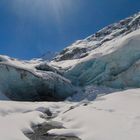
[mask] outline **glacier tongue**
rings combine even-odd
[[[30,70],[25,67],[26,68],[21,67],[18,65],[14,65],[6,61],[7,62],[4,61],[0,62],[0,89],[2,93],[3,93],[9,98],[13,100],[32,101],[43,101],[47,100],[49,101],[58,100],[62,100],[69,96],[70,96],[76,92],[75,88],[71,83],[70,81],[63,77],[51,71],[43,71],[39,70],[31,69]]]

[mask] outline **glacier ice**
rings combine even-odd
[[[138,31],[129,35],[124,38],[118,39],[119,45],[113,46],[111,46],[118,49],[116,49],[110,53],[102,56],[98,58],[92,58],[87,61],[79,63],[65,73],[65,76],[69,78],[74,82],[72,83],[78,84],[82,86],[93,84],[110,86],[115,88],[134,87],[140,87],[140,73],[139,66],[136,62],[140,60],[140,30],[138,30]],[[129,78],[129,82],[125,80]]]
[[[118,22],[110,25],[100,30],[94,34],[82,40],[77,41],[63,50],[51,63],[53,65],[59,66],[65,70],[64,76],[72,81],[72,83],[79,86],[96,85],[102,85],[109,86],[115,88],[138,87],[140,87],[140,73],[139,69],[140,51],[140,12],[136,14]]]
[[[47,71],[42,71],[36,70],[36,71],[24,69],[17,66],[15,66],[1,62],[0,65],[0,88],[1,92],[5,94],[8,97],[13,100],[19,100],[30,101],[43,100],[41,101],[48,100],[60,100],[64,99],[69,96],[70,96],[76,92],[74,85],[73,87],[70,81],[59,75],[55,73],[50,71],[46,72]]]

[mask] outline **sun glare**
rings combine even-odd
[[[52,18],[53,18],[59,22],[63,16],[64,16],[66,12],[71,12],[73,1],[74,0],[15,0],[10,3],[9,4],[13,10],[13,12],[14,12],[21,17],[23,17],[23,15],[28,16],[38,16],[38,17],[43,19],[43,18],[45,19],[48,15]]]

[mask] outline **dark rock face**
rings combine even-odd
[[[33,126],[34,133],[25,133],[26,136],[31,140],[80,140],[79,138],[72,136],[68,136],[70,137],[66,136],[63,136],[49,135],[47,132],[52,129],[59,129],[64,128],[62,125],[56,122],[48,122],[50,123],[45,123],[37,126]]]
[[[8,97],[13,100],[24,101],[57,101],[62,100],[69,96],[70,96],[76,92],[75,89],[70,82],[70,81],[57,74],[53,72],[36,71],[32,71],[21,68],[18,68],[14,66],[8,65],[10,64],[0,63],[0,88],[3,93]]]
[[[85,48],[76,48],[72,50],[73,51],[69,53],[69,51],[67,54],[67,49],[61,52],[61,54],[62,56],[57,60],[57,58],[54,59],[57,61],[66,60],[73,58],[77,59],[75,58],[81,58],[86,56],[87,54],[87,49]]]

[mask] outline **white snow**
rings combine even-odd
[[[42,113],[47,109],[47,104],[49,105],[49,103],[33,103],[22,102],[4,101],[0,101],[0,140],[28,140],[28,138],[22,133],[24,132],[28,132],[32,131],[31,126],[32,125],[36,125],[45,122],[45,120],[40,117],[45,114]]]
[[[57,56],[55,60],[51,62],[53,64],[57,66],[61,66],[63,68],[69,68],[79,63],[84,61],[89,58],[89,59],[94,58],[108,54],[118,49],[119,43],[123,37],[125,38],[126,35],[133,32],[134,31],[138,30],[140,27],[139,23],[140,21],[140,12],[138,12],[138,13],[125,19],[118,22],[105,27],[94,34],[82,40],[79,40],[74,43],[66,48]],[[80,51],[75,52],[73,51],[77,49],[85,49],[87,53]],[[80,58],[85,54],[86,54],[85,57]],[[69,60],[74,60],[74,63],[71,61]],[[66,57],[63,57],[64,56]],[[58,61],[55,61],[56,60]],[[72,62],[72,65],[71,63]]]
[[[74,102],[70,101],[60,102],[44,102],[36,103],[22,102],[4,101],[0,101],[0,139],[5,140],[28,140],[22,132],[32,131],[31,125],[40,124],[46,121],[40,117],[44,114],[45,110],[49,108],[53,113],[59,115],[52,121],[57,121],[63,124],[66,129],[54,129],[49,131],[49,134],[63,135],[70,136],[77,136],[83,140],[119,140],[138,140],[140,136],[140,112],[139,108],[140,104],[140,89],[131,89],[124,91],[118,92],[114,92],[108,95],[98,97],[96,100],[92,100],[87,102],[83,101],[78,102],[74,101]],[[96,88],[91,88],[94,90]],[[104,88],[106,92],[107,89]]]
[[[9,101],[5,101],[1,100],[0,103],[0,140],[28,140],[28,139],[24,134],[24,132],[33,132],[31,126],[34,125],[40,124],[45,122],[46,120],[43,119],[42,116],[47,115],[43,113],[48,109],[50,109],[54,114],[58,114],[58,112],[64,112],[68,108],[70,107],[70,103],[58,102],[21,102]]]
[[[139,87],[140,79],[140,74],[139,67],[137,62],[140,58],[140,45],[139,47],[140,41],[140,29],[137,30],[123,37],[118,37],[112,40],[105,43],[96,49],[92,51],[91,52],[88,56],[83,58],[76,62],[78,62],[79,63],[73,65],[70,69],[65,72],[65,76],[73,82],[73,83],[78,84],[83,86],[91,84],[96,84],[109,86],[115,88],[135,87]],[[64,64],[62,62],[62,66],[66,65],[65,63],[70,64],[66,60]],[[126,71],[129,71],[127,72],[127,76],[124,76]],[[137,63],[137,68],[135,64],[135,63]],[[121,77],[118,76],[121,74]]]
[[[100,97],[95,101],[91,102],[86,106],[81,105],[58,116],[55,120],[60,121],[62,122],[67,129],[63,129],[61,130],[57,129],[51,130],[49,132],[50,134],[65,135],[73,135],[73,134],[79,137],[83,140],[138,140],[140,136],[140,112],[139,108],[140,104],[140,89],[135,89],[131,90],[127,90],[122,92],[118,92],[108,95]]]
[[[124,46],[129,40],[134,38],[138,36],[139,36],[140,32],[140,29],[139,29],[135,31],[134,31],[127,35],[123,36],[121,36],[121,35],[117,37],[110,41],[106,42],[97,48],[93,50],[90,50],[90,51],[89,55],[83,58],[76,59],[72,60],[66,60],[55,62],[57,61],[51,61],[50,64],[55,66],[60,67],[64,69],[72,68],[73,67],[80,63],[82,63],[89,60],[96,58],[99,58],[112,53],[119,49],[124,47]]]
[[[29,61],[23,60],[19,60],[14,58],[10,58],[9,56],[4,55],[0,55],[0,62],[3,63],[11,65],[16,67],[23,68],[28,70],[32,70],[33,71],[35,66],[41,63],[42,62],[41,59],[34,59]]]

